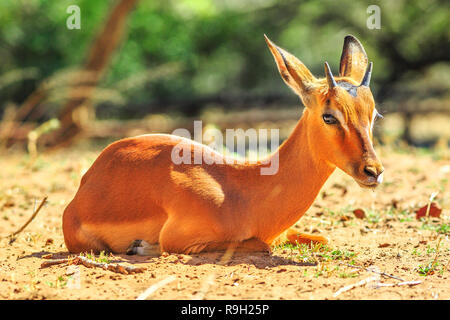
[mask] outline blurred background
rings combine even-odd
[[[360,40],[374,66],[371,85],[378,109],[386,118],[376,123],[376,141],[381,144],[408,145],[430,148],[448,146],[450,135],[450,2],[442,0],[354,1],[246,0],[110,0],[106,1],[72,0],[1,0],[0,5],[0,143],[2,150],[26,149],[31,153],[50,148],[71,146],[74,142],[87,141],[104,143],[123,137],[154,132],[170,132],[179,127],[192,128],[194,119],[203,119],[203,125],[219,128],[280,128],[280,138],[286,138],[301,115],[303,105],[282,81],[263,38],[264,34],[304,62],[317,77],[323,77],[323,62],[328,61],[337,75],[344,36],[351,33]],[[380,8],[380,29],[369,29],[367,22],[374,12],[367,10],[374,3]],[[75,12],[67,9],[72,5],[78,5],[80,14],[79,29],[67,27]]]

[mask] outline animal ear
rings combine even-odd
[[[300,96],[304,105],[307,106],[310,93],[308,91],[310,86],[316,79],[305,65],[293,55],[277,46],[265,35],[264,36],[267,44],[274,58],[281,76],[287,85],[296,93]]]
[[[349,77],[359,83],[362,81],[366,71],[368,63],[368,58],[366,53],[363,47],[359,41],[355,37],[351,35],[347,35],[344,40],[344,44],[340,62],[340,77]]]

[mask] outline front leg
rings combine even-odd
[[[293,229],[289,229],[286,234],[287,240],[290,243],[294,245],[299,244],[315,244],[319,243],[324,245],[328,244],[328,240],[327,238],[320,235],[315,235],[306,233],[302,233],[297,231]]]
[[[300,232],[290,228],[277,238],[273,241],[272,245],[276,246],[281,245],[285,243],[289,243],[293,245],[304,244],[315,244],[319,243],[325,245],[328,243],[328,238],[318,235],[314,235]]]
[[[225,251],[230,248],[236,252],[266,252],[270,253],[270,246],[261,240],[256,238],[252,238],[240,241],[227,240],[226,233],[220,232],[219,228],[212,228],[210,223],[204,221],[200,222],[187,220],[179,220],[169,219],[163,227],[160,234],[160,244],[161,250],[171,253],[194,254],[202,252],[221,251]]]

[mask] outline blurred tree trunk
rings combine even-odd
[[[55,147],[64,146],[70,144],[77,135],[82,132],[86,121],[86,116],[91,108],[90,103],[98,82],[107,69],[109,63],[114,52],[120,43],[124,34],[127,18],[138,0],[119,0],[110,13],[103,28],[90,48],[84,68],[81,70],[80,75],[75,87],[69,89],[69,99],[59,114],[60,128],[48,134],[41,137],[40,144],[50,147]]]
[[[413,140],[412,136],[411,129],[413,118],[413,114],[409,112],[405,112],[404,114],[403,112],[403,122],[404,122],[403,126],[404,130],[402,134],[402,139],[407,143],[411,145],[413,144]]]

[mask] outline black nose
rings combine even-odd
[[[378,173],[376,169],[377,168],[375,168],[371,166],[366,166],[365,168],[364,166],[364,171],[368,176],[372,177],[377,178],[379,174]]]

